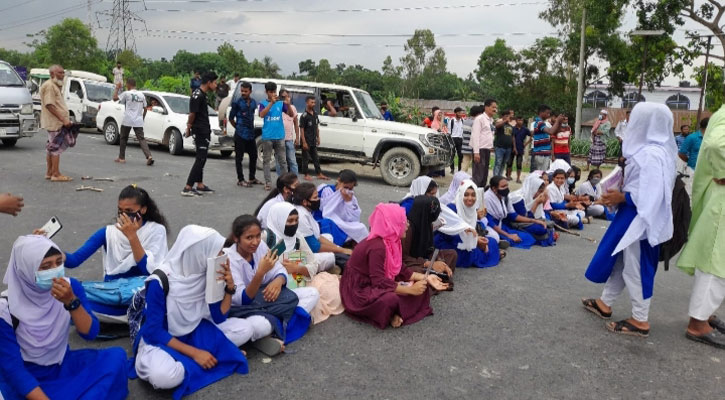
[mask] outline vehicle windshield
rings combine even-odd
[[[378,119],[382,120],[383,118],[376,104],[368,93],[361,91],[357,90],[353,90],[354,95],[361,108],[362,114],[367,118],[374,119]]]
[[[111,84],[94,82],[90,81],[84,81],[86,89],[88,100],[95,102],[99,102],[107,101],[112,99],[114,87]]]
[[[23,81],[12,67],[7,64],[0,63],[0,86],[25,86]]]
[[[189,96],[164,96],[165,100],[171,109],[172,112],[179,114],[189,114]],[[209,116],[216,116],[219,114],[209,106],[208,110]]]

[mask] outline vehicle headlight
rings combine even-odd
[[[427,135],[425,134],[419,134],[419,140],[422,144],[426,146],[430,146],[430,145],[427,139]]]
[[[27,104],[22,105],[20,113],[23,114],[33,114],[33,104],[31,103]]]

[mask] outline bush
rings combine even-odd
[[[608,158],[615,158],[619,157],[621,146],[618,139],[614,138],[616,139],[609,139],[606,143],[606,152],[605,156]]]
[[[580,139],[572,139],[570,147],[570,151],[572,155],[588,155],[590,150],[591,144],[590,140]]]

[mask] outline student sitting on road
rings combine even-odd
[[[328,234],[321,234],[320,225],[312,214],[319,211],[321,202],[317,191],[314,184],[306,182],[300,184],[295,188],[293,196],[293,201],[299,214],[299,232],[305,239],[311,250],[316,254],[325,253],[341,254],[348,255],[352,254],[352,250],[336,245],[333,241],[333,237]]]
[[[575,227],[579,229],[583,229],[583,224],[586,220],[585,207],[576,196],[570,195],[568,189],[566,174],[565,170],[559,169],[554,172],[552,177],[553,181],[547,187],[549,198],[551,205],[554,210],[565,210],[567,217],[567,224],[566,228]]]
[[[613,219],[613,216],[601,202],[601,198],[603,191],[600,182],[602,178],[602,172],[598,169],[594,169],[589,172],[588,179],[584,182],[576,189],[575,194],[580,198],[587,197],[591,203],[586,210],[586,215],[589,217],[601,217],[609,219]]]
[[[456,195],[459,187],[464,180],[471,179],[471,175],[463,171],[459,171],[454,174],[448,190],[447,192],[442,195],[439,199],[442,205],[446,205],[455,202]]]
[[[104,277],[103,282],[83,282],[94,311],[103,322],[125,322],[126,312],[134,292],[142,286],[146,276],[155,270],[167,253],[167,223],[154,200],[150,197],[147,191],[134,185],[128,185],[119,194],[117,223],[100,228],[75,252],[66,254],[65,266],[72,269],[80,266],[101,248],[103,253],[103,265]]]
[[[228,263],[220,267],[218,273],[225,283],[225,294],[221,301],[210,304],[205,300],[207,260],[221,255],[225,239],[214,229],[189,224],[181,230],[175,243],[158,269],[164,273],[168,281],[168,291],[164,290],[164,285],[156,273],[147,279],[145,321],[139,332],[134,365],[139,378],[147,381],[156,389],[175,389],[174,398],[178,399],[235,373],[245,374],[249,371],[247,361],[241,350],[215,325],[225,323],[235,291],[233,276]]]
[[[335,185],[319,185],[318,190],[321,201],[321,212],[315,216],[320,223],[322,233],[328,233],[333,236],[335,244],[341,246],[348,242],[359,243],[368,236],[368,228],[360,221],[361,209],[353,191],[357,184],[357,176],[353,170],[345,169],[340,172]]]
[[[509,198],[509,189],[508,182],[504,177],[496,176],[490,179],[489,189],[485,192],[484,197],[489,224],[501,237],[501,239],[509,242],[511,246],[515,247],[529,249],[533,244],[546,245],[542,243],[538,243],[534,235],[544,238],[548,233],[545,221],[541,221],[518,214]]]
[[[82,286],[77,280],[65,277],[62,253],[52,241],[42,236],[33,235],[19,237],[14,244],[3,282],[8,285],[7,298],[0,299],[0,383],[0,398],[13,399],[19,398],[38,399],[125,399],[128,394],[128,382],[125,351],[118,346],[101,350],[92,349],[70,350],[68,342],[71,323],[76,326],[74,330],[85,340],[93,340],[99,332],[99,321],[94,317]]]
[[[267,228],[266,220],[268,216],[270,208],[275,204],[282,202],[290,202],[294,191],[298,184],[298,178],[296,174],[292,173],[285,173],[277,178],[276,184],[276,188],[270,192],[266,198],[262,201],[255,211],[256,218],[261,222],[263,228]]]
[[[402,242],[403,260],[404,265],[416,272],[425,273],[430,266],[430,259],[436,247],[434,240],[435,229],[434,225],[438,220],[441,213],[441,205],[436,197],[427,195],[415,196],[411,210],[407,216],[409,224],[406,235]],[[447,274],[451,281],[451,290],[453,273],[457,264],[457,252],[452,249],[440,249],[438,256],[432,267],[436,272]]]
[[[438,184],[431,178],[427,176],[421,176],[414,179],[412,183],[409,191],[400,203],[400,204],[406,211],[406,215],[410,214],[411,209],[415,198],[422,195],[438,198]]]

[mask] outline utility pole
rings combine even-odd
[[[586,12],[586,6],[582,10],[581,32],[579,60],[577,94],[576,113],[575,120],[576,118],[575,133],[575,138],[580,138],[581,134],[582,114],[582,106],[584,91],[584,78],[585,60]]]
[[[130,9],[131,0],[113,0],[113,5],[111,10],[99,12],[98,15],[104,15],[110,17],[111,21],[106,46],[106,52],[113,55],[114,59],[117,59],[120,52],[126,50],[136,51],[136,45],[134,33],[133,23],[137,22],[146,26],[144,19],[140,17]]]
[[[704,68],[704,78],[701,87],[698,107],[697,118],[697,124],[698,128],[701,120],[701,114],[703,109],[703,105],[704,95],[706,90],[708,78],[708,68],[710,51],[711,43],[713,35],[708,35]]]

